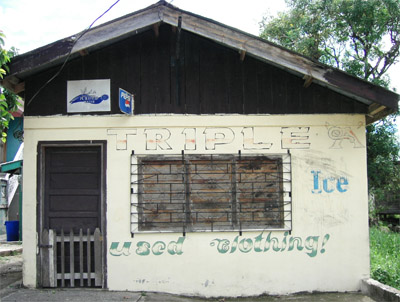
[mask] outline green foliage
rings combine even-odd
[[[400,146],[396,136],[397,130],[394,122],[395,116],[390,116],[382,120],[367,126],[367,139],[368,143],[367,148],[368,160],[368,177],[370,193],[374,194],[376,201],[382,200],[388,196],[392,195],[399,194],[400,190],[400,166],[392,163],[399,161]]]
[[[7,51],[4,49],[5,41],[4,42],[5,36],[4,34],[1,30],[0,33],[0,79],[4,77],[4,76],[8,70],[6,64],[10,62],[10,58]]]
[[[386,230],[382,230],[378,227],[372,227],[370,230],[370,247],[371,269],[371,277],[380,282],[398,289],[400,289],[400,248],[400,234],[392,232]]]
[[[18,100],[18,96],[6,89],[0,87],[0,120],[1,140],[4,144],[6,141],[7,135],[6,131],[9,126],[9,122],[14,118],[11,113],[17,110],[20,104]],[[9,70],[7,65],[10,61],[11,58],[17,54],[17,50],[14,48],[8,51],[4,49],[5,42],[4,41],[5,37],[4,33],[0,30],[0,79],[3,79],[6,74]]]
[[[261,32],[260,36],[285,47],[293,50],[323,63],[339,68],[353,75],[387,88],[390,82],[386,72],[397,61],[400,54],[400,0],[285,0],[289,10],[279,13],[276,18],[270,17],[265,17],[260,24]],[[400,192],[400,181],[396,181],[400,176],[399,166],[394,164],[399,158],[399,144],[396,137],[396,129],[394,125],[395,115],[367,127],[367,144],[369,185],[370,193],[381,199],[385,193]]]
[[[260,24],[261,28],[260,36],[326,64],[342,69],[351,74],[370,81],[387,88],[389,80],[385,73],[396,61],[400,53],[400,1],[396,0],[314,0],[285,0],[290,10],[278,14],[278,18],[265,17]]]
[[[261,28],[261,32],[260,36],[285,47],[305,55],[319,61],[323,54],[323,44],[329,41],[332,26],[325,10],[325,4],[320,1],[311,1],[307,0],[291,1],[287,0],[286,3],[291,9],[287,12],[283,12],[279,13],[277,18],[273,18],[269,16],[263,18],[260,24]]]

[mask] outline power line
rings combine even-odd
[[[72,54],[72,51],[77,42],[89,31],[96,22],[100,19],[116,5],[120,0],[118,0],[115,2],[105,11],[92,22],[87,29],[84,30],[74,42],[71,47],[66,58],[63,63],[59,70],[44,84],[39,88],[37,92],[33,95],[27,103],[26,106],[29,106],[31,103],[42,90],[49,84],[61,73]]]

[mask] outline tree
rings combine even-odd
[[[400,0],[285,0],[289,10],[280,13],[275,17],[265,16],[260,24],[260,36],[285,47],[305,55],[315,60],[343,70],[351,74],[384,87],[388,89],[390,81],[386,71],[398,61],[400,50]],[[400,176],[399,166],[394,164],[399,158],[400,145],[396,138],[396,128],[394,124],[396,113],[380,121],[367,127],[367,136],[368,176],[370,193],[381,196],[385,192],[392,192],[400,189],[392,184],[394,179]]]
[[[265,17],[261,23],[261,37],[303,54],[323,63],[339,68],[351,74],[387,88],[389,81],[386,73],[391,66],[396,63],[400,53],[400,2],[395,0],[285,0],[290,9],[286,12],[279,13],[277,18]]]
[[[0,87],[0,119],[1,141],[5,144],[7,135],[6,130],[8,129],[9,123],[13,118],[12,113],[18,109],[18,105],[20,105],[18,96],[8,90],[4,88]],[[17,50],[14,48],[8,51],[4,49],[5,41],[4,42],[5,37],[4,33],[0,30],[0,80],[6,75],[9,70],[8,69],[7,63],[9,63],[11,58],[17,54]]]
[[[367,143],[369,186],[372,192],[375,196],[377,200],[382,200],[386,195],[398,192],[400,181],[400,171],[399,166],[395,163],[398,161],[399,145],[396,135],[397,130],[389,119],[385,119],[381,121],[367,126]]]

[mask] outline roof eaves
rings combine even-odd
[[[163,7],[157,6],[143,11],[138,14],[130,15],[125,18],[118,19],[112,23],[109,23],[108,26],[101,26],[94,28],[86,33],[82,38],[77,41],[72,50],[72,53],[76,53],[86,49],[89,49],[99,45],[109,44],[122,39],[131,35],[135,35],[147,29],[154,24],[162,22],[162,13]]]
[[[378,102],[392,109],[397,109],[398,103],[398,95],[386,89],[350,75],[344,72],[326,65],[321,64],[301,55],[254,36],[205,18],[180,11],[165,9],[163,16],[163,22],[177,27],[178,16],[182,16],[182,29],[186,30],[215,41],[226,46],[242,51],[268,63],[300,76],[309,78],[321,85],[348,96],[368,105]]]
[[[163,22],[178,27],[178,18],[182,16],[182,29],[212,40],[225,46],[235,49],[242,54],[249,55],[304,78],[308,79],[309,83],[314,82],[359,101],[369,106],[376,104],[385,106],[378,112],[393,112],[397,110],[399,96],[393,92],[348,74],[339,70],[312,60],[299,54],[252,35],[210,19],[176,8],[165,1],[161,1],[144,9],[108,22],[93,28],[85,33],[80,39],[76,40],[79,34],[63,39],[18,57],[12,62],[10,82],[16,83],[20,79],[44,69],[60,63],[68,56],[75,57],[80,53],[92,50],[115,42],[148,29],[155,24]],[[376,109],[370,111],[373,121],[376,114]]]

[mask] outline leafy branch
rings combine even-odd
[[[14,119],[12,112],[18,111],[18,106],[20,106],[19,97],[10,91],[3,87],[0,87],[0,124],[1,136],[0,138],[3,143],[5,143],[7,138],[7,130],[9,126],[9,122]],[[0,79],[3,79],[9,71],[7,64],[10,62],[11,58],[17,54],[17,50],[14,48],[8,51],[4,49],[5,43],[5,37],[4,33],[0,29]]]

